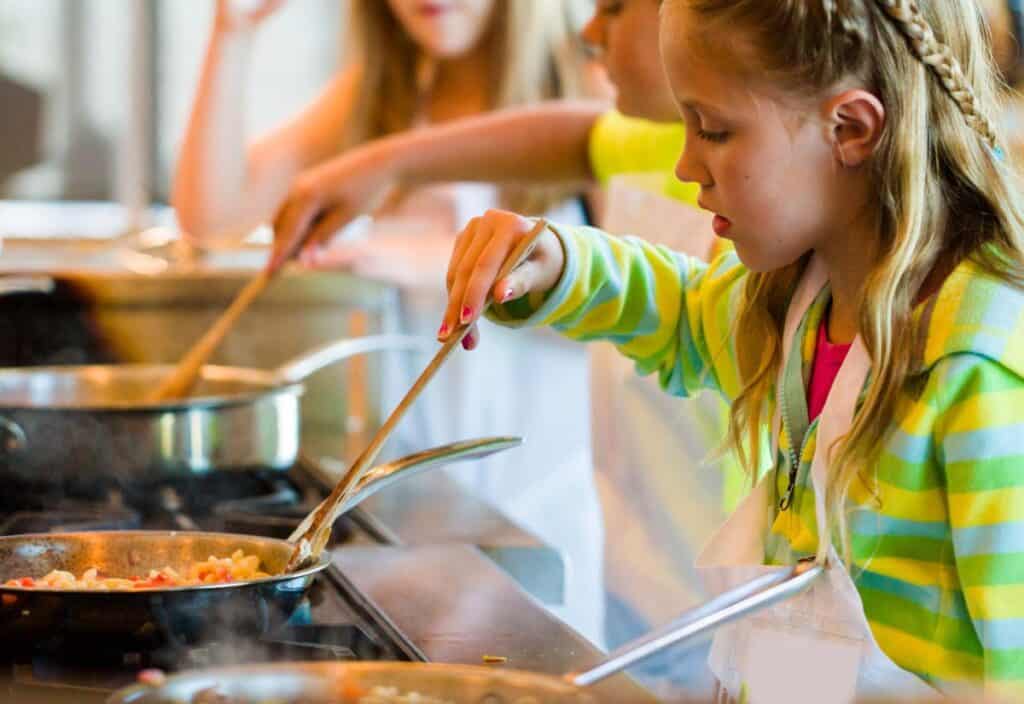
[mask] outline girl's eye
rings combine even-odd
[[[720,132],[710,132],[702,129],[698,129],[697,132],[698,137],[703,140],[714,143],[723,143],[728,139],[729,133],[724,131]]]

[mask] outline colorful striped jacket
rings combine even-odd
[[[964,263],[953,272],[939,292],[920,305],[914,318],[926,333],[926,342],[915,358],[915,381],[903,395],[877,467],[875,494],[851,490],[852,573],[877,642],[895,662],[944,690],[982,681],[992,690],[1017,689],[1024,683],[1024,293]],[[492,318],[509,325],[549,325],[577,340],[608,339],[636,363],[639,374],[658,373],[663,388],[683,396],[708,386],[733,399],[740,388],[731,328],[746,271],[732,252],[708,264],[632,238],[615,238],[594,229],[552,226],[563,242],[567,265],[558,286],[544,298],[535,295],[492,309]],[[808,480],[817,422],[807,428],[792,508],[778,513],[766,542],[766,562],[776,564],[815,553],[817,542],[813,491]],[[821,296],[809,311],[802,353],[805,366],[813,359],[816,330],[828,297]],[[789,479],[784,454],[791,442],[782,429],[776,466],[776,489],[781,496]]]

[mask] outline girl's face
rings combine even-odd
[[[602,59],[610,79],[617,89],[617,107],[623,114],[659,121],[676,121],[678,117],[666,79],[658,48],[659,0],[598,0],[594,15],[583,30],[582,35],[586,42],[601,49]]]
[[[426,53],[438,59],[456,58],[474,50],[489,28],[496,0],[388,0],[390,9],[406,31]]]
[[[696,30],[694,16],[679,1],[667,4],[661,26],[661,47],[670,86],[689,134],[675,171],[679,179],[701,185],[700,206],[714,213],[715,233],[734,242],[739,258],[752,270],[762,272],[784,267],[841,233],[850,216],[829,132],[817,103],[801,105],[768,93],[768,87],[716,66],[706,57],[717,40]]]

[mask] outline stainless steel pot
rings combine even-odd
[[[342,340],[325,345],[272,371],[242,367],[204,366],[200,382],[191,398],[167,403],[146,403],[146,395],[174,368],[167,365],[116,365],[37,367],[0,369],[0,474],[35,481],[60,481],[64,479],[114,478],[120,480],[166,479],[218,470],[287,469],[296,461],[300,442],[299,400],[303,379],[330,364],[369,352],[423,348],[433,342],[403,335],[384,335]]]

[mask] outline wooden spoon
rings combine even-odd
[[[149,398],[149,402],[157,403],[187,397],[197,381],[203,367],[216,350],[245,310],[268,286],[287,262],[298,253],[306,238],[299,238],[283,249],[273,255],[265,268],[246,285],[221,316],[179,362],[172,373],[167,377]]]
[[[357,458],[336,485],[331,493],[313,512],[313,518],[308,527],[302,534],[291,539],[295,546],[284,571],[292,572],[302,568],[318,558],[328,541],[332,525],[352,488],[357,486],[397,424],[446,360],[451,352],[462,340],[472,327],[471,322],[456,328],[374,436],[369,445]],[[519,243],[509,255],[500,270],[496,281],[506,277],[532,253],[536,242],[547,226],[547,222],[541,218],[533,228]],[[492,302],[489,294],[484,309]]]

